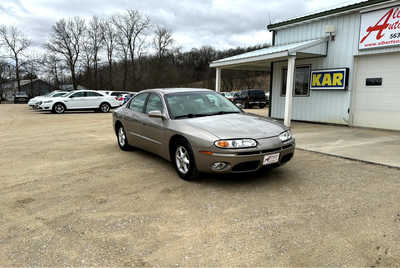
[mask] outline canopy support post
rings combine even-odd
[[[221,70],[220,68],[216,68],[216,81],[215,90],[216,92],[220,92],[221,88]]]
[[[285,105],[284,120],[284,124],[288,127],[290,127],[291,123],[292,112],[293,92],[294,85],[295,65],[296,56],[289,56],[288,61],[287,77],[286,90]]]

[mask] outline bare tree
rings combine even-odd
[[[105,45],[107,57],[108,66],[108,70],[109,88],[113,89],[112,69],[113,65],[113,60],[115,47],[117,40],[116,41],[117,38],[116,31],[112,22],[112,19],[108,18],[104,19],[101,23],[101,30],[103,34],[104,45]]]
[[[0,103],[1,103],[3,96],[3,91],[4,91],[3,87],[3,83],[7,81],[9,77],[10,67],[8,63],[6,61],[0,60]]]
[[[153,45],[154,49],[156,50],[157,56],[160,59],[166,56],[167,53],[171,46],[172,46],[173,42],[172,34],[170,30],[164,27],[158,26],[157,26],[154,32]]]
[[[104,35],[102,31],[102,25],[100,20],[97,16],[93,16],[89,22],[89,24],[87,30],[88,40],[88,44],[91,49],[93,65],[94,75],[94,89],[98,89],[98,71],[99,53],[102,48],[103,48],[104,44]]]
[[[137,56],[141,54],[139,50],[143,50],[144,47],[143,44],[144,37],[146,33],[150,26],[150,19],[142,14],[136,10],[131,9],[126,11],[126,14],[122,14],[113,16],[113,23],[117,30],[118,34],[119,44],[120,50],[124,51],[128,51],[132,69],[132,78],[133,82],[136,82],[136,67],[135,60]],[[129,66],[126,64],[126,68]],[[124,71],[127,72],[127,70]]]
[[[80,62],[86,74],[86,83],[91,85],[91,76],[93,64],[93,56],[94,58],[93,52],[93,48],[89,40],[89,37],[88,32],[85,31],[83,37],[82,35],[81,44],[81,49],[82,53],[81,54],[81,58]]]
[[[49,79],[49,83],[50,82],[55,85],[57,89],[60,85],[60,75],[65,69],[65,65],[62,64],[62,59],[58,57],[56,53],[49,52],[42,57],[41,62],[44,71]]]
[[[20,71],[22,63],[22,59],[24,51],[31,45],[31,40],[25,37],[23,33],[16,28],[17,27],[11,26],[8,27],[4,25],[0,27],[0,45],[4,46],[8,52],[8,57],[14,61],[15,65],[15,74],[19,91],[21,90],[20,79]]]
[[[53,27],[50,39],[46,45],[46,48],[51,51],[62,56],[65,60],[68,67],[70,71],[74,90],[76,90],[78,85],[77,76],[77,64],[82,52],[82,42],[83,36],[85,29],[85,21],[79,17],[75,17],[67,21],[64,19],[58,20]]]
[[[40,71],[41,67],[41,57],[38,53],[32,52],[27,56],[27,58],[25,62],[22,67],[24,71],[25,75],[25,79],[29,79],[30,81],[30,90],[27,94],[31,97],[38,95],[39,92],[34,92],[33,84],[33,80],[37,79],[39,71]]]

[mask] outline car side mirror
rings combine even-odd
[[[148,116],[151,118],[160,118],[164,120],[165,119],[166,119],[165,115],[163,114],[162,113],[162,112],[158,110],[153,110],[155,111],[150,111],[148,112]]]

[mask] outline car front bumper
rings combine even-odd
[[[43,103],[39,105],[35,105],[35,109],[40,110],[46,111],[50,111],[52,108],[53,103]]]
[[[284,164],[291,160],[294,155],[295,149],[295,140],[293,139],[290,141],[285,143],[278,147],[274,146],[269,148],[255,148],[254,150],[242,151],[235,153],[230,152],[228,153],[222,153],[204,154],[197,151],[195,158],[197,167],[199,171],[209,173],[237,173],[254,172],[266,167],[276,167]],[[279,153],[279,160],[275,163],[263,165],[265,156],[275,155]],[[219,170],[212,167],[214,163],[225,163],[226,165],[223,169]]]

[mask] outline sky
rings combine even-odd
[[[0,24],[15,25],[31,38],[34,46],[41,47],[47,40],[52,26],[59,19],[77,16],[88,18],[94,15],[105,16],[123,12],[127,9],[135,9],[149,16],[153,25],[162,25],[172,30],[176,47],[181,47],[185,51],[203,46],[211,46],[221,49],[233,48],[239,46],[243,47],[271,43],[271,36],[266,27],[271,21],[276,22],[286,19],[353,3],[360,0],[268,0],[0,0]]]

